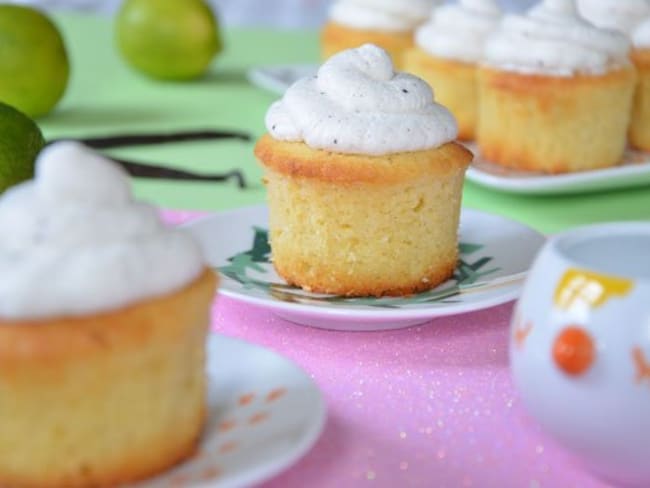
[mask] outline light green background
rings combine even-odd
[[[72,60],[72,77],[66,96],[55,112],[38,121],[47,138],[101,135],[123,132],[161,131],[178,129],[217,128],[246,130],[256,138],[264,132],[264,113],[275,96],[249,84],[246,79],[246,69],[259,64],[316,62],[318,58],[318,35],[314,32],[284,32],[257,30],[234,30],[226,32],[226,50],[215,61],[205,79],[189,83],[172,83],[151,81],[133,72],[123,64],[114,46],[111,19],[73,15],[59,15],[55,19],[62,29]],[[130,159],[161,163],[202,172],[212,172],[241,168],[253,186],[248,190],[239,190],[235,183],[174,182],[137,179],[135,183],[136,195],[166,208],[217,210],[264,202],[264,190],[260,182],[261,174],[252,153],[254,142],[213,141],[123,149],[114,153]],[[555,232],[576,225],[601,221],[650,219],[650,187],[582,195],[538,197],[509,195],[482,188],[468,182],[465,188],[464,205],[504,215],[527,223],[544,232]]]

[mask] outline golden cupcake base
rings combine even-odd
[[[479,115],[477,137],[479,148],[485,159],[510,168],[551,173],[573,172],[614,166],[620,162],[625,149],[636,76],[634,67],[615,70],[601,76],[578,75],[571,77],[558,77],[520,74],[483,67],[479,69]]]
[[[270,213],[270,239],[273,263],[278,273],[288,282],[309,291],[347,296],[401,296],[432,289],[449,278],[454,272],[458,256],[458,229],[462,188],[465,171],[472,158],[471,153],[457,143],[450,143],[436,149],[376,157],[333,153],[309,148],[305,143],[276,141],[266,134],[257,144],[256,154],[264,167]]]

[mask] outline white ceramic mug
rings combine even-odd
[[[552,436],[579,456],[593,472],[618,484],[650,487],[650,222],[605,224],[576,229],[550,239],[537,257],[515,310],[511,327],[510,352],[514,380],[529,411]]]

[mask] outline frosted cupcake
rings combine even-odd
[[[405,73],[395,73],[389,55],[377,46],[365,45],[336,55],[323,65],[316,76],[298,81],[267,112],[266,123],[269,132],[258,141],[255,151],[264,169],[270,212],[270,239],[274,267],[290,283],[312,291],[351,296],[405,295],[434,288],[453,274],[457,259],[457,237],[462,187],[465,171],[471,160],[471,154],[455,141],[458,126],[450,112],[435,102],[431,88],[423,80]]]
[[[638,75],[638,81],[633,108],[632,116],[632,120],[629,133],[630,142],[635,147],[646,151],[650,151],[650,18],[648,18],[633,32],[633,45],[632,58],[637,69]]]
[[[450,109],[457,119],[459,127],[459,138],[463,140],[474,140],[477,121],[477,63],[482,59],[485,40],[495,29],[501,17],[500,10],[494,0],[460,0],[459,4],[445,5],[435,9],[429,22],[418,29],[415,36],[415,47],[409,50],[405,56],[404,69],[421,77],[434,87],[438,101]]]
[[[336,0],[330,11],[329,20],[322,31],[321,40],[323,58],[327,59],[335,53],[367,43],[373,43],[385,49],[390,55],[398,68],[402,68],[402,57],[404,52],[413,45],[413,38],[414,30],[428,18],[436,0]]]
[[[623,35],[597,28],[581,19],[572,0],[545,0],[524,16],[507,15],[496,32],[486,44],[485,63],[479,70],[479,118],[477,138],[481,152],[486,159],[511,168],[552,173],[580,171],[611,166],[620,162],[624,151],[636,78],[635,70],[629,59],[629,43]]]
[[[8,190],[0,200],[0,413],[0,486],[63,487],[113,486],[144,478],[171,467],[194,453],[204,425],[205,407],[204,342],[217,277],[205,267],[198,245],[180,231],[168,229],[159,222],[155,209],[132,200],[127,175],[114,165],[74,143],[60,143],[46,149],[37,162],[36,179]]]

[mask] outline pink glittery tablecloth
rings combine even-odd
[[[595,488],[607,486],[587,473],[564,451],[542,433],[523,409],[510,378],[508,367],[508,324],[513,304],[472,313],[434,320],[430,324],[405,330],[371,333],[332,332],[295,325],[276,317],[268,311],[222,297],[214,305],[213,324],[215,331],[267,347],[293,360],[311,375],[323,391],[328,407],[328,419],[323,435],[311,451],[294,466],[265,485],[272,488],[297,487],[500,487],[563,487]],[[169,222],[180,223],[195,217],[195,213],[165,212]]]

